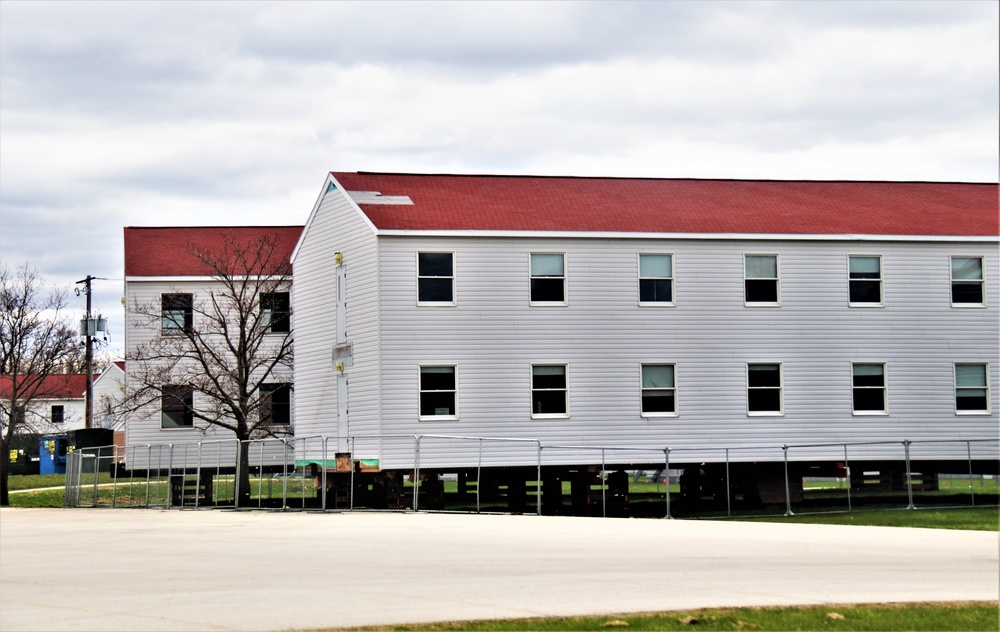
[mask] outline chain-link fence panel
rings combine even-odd
[[[415,508],[422,510],[480,513],[538,513],[540,508],[539,483],[539,445],[538,441],[473,437],[426,435],[417,438],[417,478],[415,482]]]
[[[295,470],[294,446],[285,438],[267,438],[240,442],[240,452],[235,475],[235,482],[239,508],[276,509],[285,509],[288,495],[288,483]]]
[[[913,507],[955,507],[983,505],[997,505],[999,499],[995,469],[988,471],[979,465],[992,459],[996,464],[998,441],[955,440],[951,441],[911,441],[908,446],[910,470],[910,487]]]
[[[71,453],[67,463],[66,506],[275,508],[305,510],[407,510],[641,517],[731,517],[850,511],[854,509],[997,505],[997,462],[1000,440],[909,441],[718,448],[544,446],[533,440],[432,435],[373,436],[274,438],[240,443],[235,440],[137,446],[90,448]]]
[[[412,484],[416,437],[412,435],[373,435],[369,436],[333,437],[324,438],[325,459],[318,466],[316,481],[317,490],[325,490],[320,493],[320,507],[329,511],[358,510],[384,510],[399,511],[411,508],[414,492]]]
[[[96,447],[80,448],[73,451],[74,457],[71,467],[67,468],[67,482],[69,482],[69,470],[73,471],[73,484],[76,489],[74,496],[74,506],[83,507],[113,506],[115,499],[114,468],[117,447],[113,445]]]

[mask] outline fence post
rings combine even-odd
[[[971,448],[970,441],[966,439],[967,455],[968,462],[969,468],[969,478],[971,501],[972,506],[975,506],[975,500],[973,480],[973,468],[971,456]]]
[[[356,437],[347,437],[344,443],[348,450],[350,456],[348,460],[349,476],[349,510],[353,511],[354,507],[355,481],[355,476],[354,457],[356,450]],[[384,450],[384,439],[380,439],[379,445],[380,451],[380,458]],[[336,466],[336,453],[335,455],[335,468]],[[340,439],[337,444],[340,445]]]
[[[477,514],[481,512],[481,494],[480,496],[481,482],[482,456],[483,450],[483,439],[479,438],[479,444],[477,460],[477,472],[476,495],[476,512]]]
[[[112,445],[112,453],[111,462],[109,465],[109,471],[111,475],[112,485],[112,508],[116,508],[117,484],[117,476],[118,470],[117,466],[118,458],[118,445]]]
[[[727,511],[727,517],[731,517],[731,492],[730,473],[729,452],[729,448],[725,448],[725,455],[726,489]]]
[[[326,492],[327,484],[328,450],[329,437],[323,437],[321,440],[321,446],[322,466],[320,476],[320,482],[319,493],[321,501],[321,511],[327,511],[327,496]]]
[[[784,465],[784,473],[786,508],[786,516],[790,516],[794,515],[792,511],[790,499],[790,492],[788,468],[788,445],[782,445]]]
[[[605,454],[605,449],[601,447],[601,478],[602,500],[602,517],[606,517],[606,477]]]
[[[916,509],[913,501],[912,478],[909,450],[910,440],[903,440],[906,473],[905,473],[908,497],[908,504],[907,509]]]
[[[146,486],[145,503],[145,507],[148,508],[149,506],[149,492],[150,484],[151,462],[151,451],[152,445],[148,443],[147,448],[147,467]]]
[[[415,436],[414,468],[413,512],[417,512],[419,508],[420,463],[420,444],[421,436]],[[477,485],[477,493],[478,491],[478,483]]]
[[[95,451],[94,460],[95,464],[94,469],[93,498],[93,506],[98,507],[99,478],[100,462],[100,448],[96,448]]]
[[[671,500],[670,495],[670,478],[669,469],[670,471],[669,447],[664,448],[665,460],[665,484],[666,506],[666,519],[672,519],[670,504]]]
[[[537,464],[536,499],[536,515],[541,516],[542,512],[542,449],[541,442],[538,441],[537,453],[538,457]]]
[[[240,489],[241,470],[243,449],[244,449],[243,441],[237,439],[236,446],[236,468],[234,480],[234,505],[237,510],[240,508],[239,503],[241,490]],[[249,453],[248,455],[248,466],[249,464]]]
[[[845,442],[844,446],[845,473],[847,480],[847,489],[848,511],[852,512],[852,506],[851,489],[852,485],[848,455],[847,445]]]

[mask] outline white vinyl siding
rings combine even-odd
[[[881,253],[887,310],[857,310],[849,307],[846,261],[859,250],[855,241],[740,241],[664,239],[571,239],[393,236],[378,238],[380,390],[365,399],[379,399],[383,433],[399,435],[430,432],[428,422],[415,419],[414,404],[420,365],[456,365],[460,373],[461,435],[539,439],[550,445],[657,445],[680,449],[749,444],[817,443],[833,441],[940,438],[942,427],[959,436],[990,436],[992,418],[968,414],[956,422],[953,363],[998,346],[996,308],[953,311],[950,301],[949,255],[964,253],[953,244],[872,242],[868,251]],[[462,265],[454,281],[459,303],[453,309],[422,309],[416,305],[415,251],[450,251]],[[534,309],[525,303],[529,253],[565,252],[569,266],[566,287],[573,300],[560,310]],[[680,416],[664,424],[642,414],[639,367],[662,358],[678,367]],[[893,393],[891,415],[866,417],[853,415],[851,363],[859,361],[858,351],[893,368],[887,375],[887,392]],[[568,364],[572,420],[531,418],[531,364]],[[673,253],[674,296],[684,298],[671,310],[642,309],[636,302],[637,253]],[[744,253],[780,251],[782,310],[744,309]],[[783,367],[783,416],[747,417],[747,362],[780,362]],[[997,257],[985,258],[986,292],[995,292]],[[330,345],[302,350],[330,368]],[[359,391],[351,368],[352,397]],[[988,368],[995,384],[997,362]],[[954,327],[932,326],[953,321]]]
[[[332,358],[340,322],[347,342],[351,343],[353,362],[344,374],[350,379],[350,395],[379,392],[378,334],[380,323],[378,244],[371,226],[339,188],[324,194],[313,213],[294,260],[293,308],[296,340],[294,375],[295,432],[297,436],[338,435],[339,411],[350,411],[347,431],[353,434],[378,434],[380,430],[380,397],[357,397],[342,407],[337,403],[338,373]],[[413,280],[415,260],[412,249],[408,252],[406,288],[400,287],[397,299],[407,301],[409,312],[416,309],[416,285]],[[337,276],[345,278],[344,309],[337,310]],[[337,263],[336,253],[340,253],[341,263]]]

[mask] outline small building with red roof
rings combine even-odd
[[[62,434],[85,427],[85,397],[87,378],[86,374],[55,374],[44,377],[39,387],[31,389],[34,395],[25,412],[23,427],[18,431],[22,434]],[[0,375],[0,399],[10,399],[14,377],[10,375]]]

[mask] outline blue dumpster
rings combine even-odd
[[[65,474],[66,470],[66,458],[68,442],[67,436],[63,435],[49,436],[42,437],[40,441],[39,458],[39,473],[43,475],[50,474]]]

